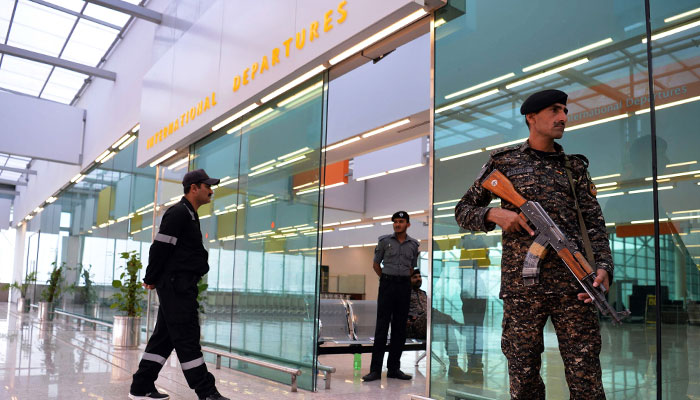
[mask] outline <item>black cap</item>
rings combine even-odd
[[[211,185],[215,185],[219,183],[221,179],[210,178],[202,168],[197,170],[191,171],[184,175],[182,183],[184,187],[188,187],[193,184],[205,183]]]
[[[416,274],[420,275],[420,270],[419,268],[415,268],[413,271],[413,274],[411,275],[416,275]]]
[[[566,105],[568,96],[565,92],[554,89],[550,89],[541,91],[531,94],[521,105],[520,112],[523,116],[531,113],[536,113],[556,103],[560,103]]]
[[[402,218],[406,219],[407,222],[410,222],[410,218],[408,213],[404,211],[399,211],[397,212],[396,212],[392,215],[391,220],[393,221],[397,218]]]

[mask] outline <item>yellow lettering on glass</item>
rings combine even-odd
[[[278,63],[280,62],[279,57],[280,48],[275,48],[272,50],[271,65],[273,66]]]
[[[239,75],[236,75],[234,78],[233,91],[236,92],[240,87],[241,79]]]
[[[243,85],[247,85],[249,82],[248,78],[249,68],[246,68],[243,72],[242,81]]]
[[[197,116],[201,115],[201,114],[203,110],[203,101],[200,101],[197,105],[197,109],[196,114]]]

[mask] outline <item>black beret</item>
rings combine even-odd
[[[407,222],[410,222],[409,215],[407,212],[403,211],[396,211],[392,216],[391,220],[393,221],[397,218],[402,218],[406,219]]]
[[[535,113],[556,103],[560,103],[566,105],[568,96],[565,92],[554,89],[550,89],[541,91],[531,94],[521,105],[520,112],[523,116],[531,113]]]

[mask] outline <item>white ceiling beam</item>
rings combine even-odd
[[[0,43],[0,53],[34,61],[70,70],[80,73],[88,75],[102,78],[107,80],[116,81],[116,73],[114,72],[74,62],[35,52]]]
[[[95,4],[120,12],[157,24],[161,24],[163,18],[162,14],[144,7],[131,4],[127,2],[119,0],[86,0],[87,2]]]
[[[27,182],[8,180],[4,179],[0,179],[0,184],[8,185],[21,186],[27,186]]]
[[[110,23],[69,9],[57,5],[46,1],[40,0],[29,0],[37,4],[71,15],[105,26],[109,27],[118,31],[122,30],[122,27]]]
[[[20,173],[30,175],[35,175],[38,173],[34,170],[10,167],[6,166],[0,166],[0,171],[6,171]]]

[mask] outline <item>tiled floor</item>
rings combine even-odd
[[[143,350],[116,351],[112,348],[108,331],[66,322],[63,318],[45,324],[37,320],[35,314],[19,315],[5,303],[0,303],[0,400],[51,399],[126,399],[131,379]],[[425,358],[414,368],[417,352],[405,352],[402,361],[402,370],[414,375],[414,379],[406,382],[385,378],[378,382],[362,383],[360,374],[367,373],[371,355],[362,356],[362,372],[354,373],[352,355],[326,355],[319,358],[321,364],[337,367],[338,372],[332,377],[332,388],[326,391],[321,377],[318,382],[319,390],[315,394],[301,389],[296,393],[290,393],[289,386],[226,368],[217,371],[210,364],[210,371],[216,376],[221,393],[235,399],[410,399],[409,394],[425,395],[426,362]],[[655,328],[641,324],[626,324],[621,327],[602,326],[603,352],[601,356],[605,389],[609,400],[630,399],[639,400],[656,399]],[[700,326],[663,324],[662,328],[663,364],[663,399],[687,399],[700,400]],[[488,399],[508,399],[507,365],[499,347],[500,333],[496,331],[485,334],[483,381],[459,385],[446,379],[444,368],[437,361],[432,364],[432,381],[433,397],[441,399],[451,390],[477,394]],[[554,333],[549,326],[546,331],[542,375],[547,387],[547,398],[556,400],[569,398]],[[173,399],[196,399],[195,393],[188,388],[175,356],[171,356],[156,383],[159,388],[170,393]],[[434,356],[446,361],[444,346],[436,345]],[[460,357],[463,369],[468,365],[465,357]]]
[[[46,323],[39,322],[34,313],[22,315],[8,310],[8,303],[0,303],[0,378],[3,389],[0,393],[0,399],[22,400],[29,399],[127,399],[132,374],[136,368],[143,350],[115,351],[111,346],[109,333],[102,329],[95,330],[91,325],[80,327],[74,322],[68,323],[62,318]],[[289,392],[289,386],[225,368],[217,370],[209,363],[209,369],[216,377],[220,391],[233,399],[277,399],[282,398],[305,399],[409,399],[408,394],[425,394],[425,360],[421,361],[418,368],[413,368],[417,353],[407,351],[402,359],[402,369],[416,377],[411,381],[405,382],[383,377],[381,381],[362,383],[360,374],[353,373],[353,355],[320,356],[321,364],[335,366],[339,372],[333,375],[331,390],[323,390],[323,379],[319,378],[319,391],[315,393],[300,390],[296,393]],[[168,360],[156,384],[161,390],[170,394],[173,400],[196,399],[194,392],[188,388],[174,354]],[[371,355],[363,355],[363,374],[368,368]]]

